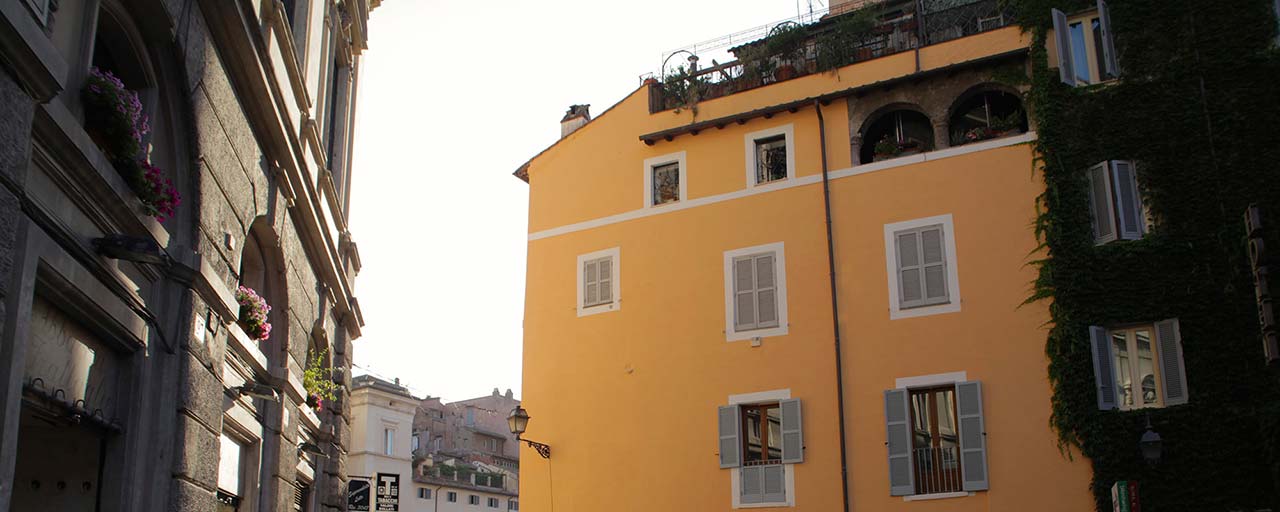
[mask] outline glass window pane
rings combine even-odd
[[[1143,329],[1135,332],[1139,382],[1141,383],[1142,405],[1155,405],[1158,399],[1157,382],[1154,373],[1154,358],[1150,331]]]
[[[787,177],[785,136],[777,136],[756,141],[756,167],[757,183],[765,183],[783,179]]]
[[[679,163],[671,163],[659,166],[653,168],[652,187],[653,185],[652,196],[653,205],[659,205],[677,201],[679,200],[679,191],[680,187],[679,178]]]
[[[782,455],[781,450],[782,441],[781,428],[781,410],[779,406],[770,406],[766,411],[768,443],[768,460],[780,460]]]
[[[1095,70],[1096,76],[1105,78],[1112,78],[1106,73],[1105,64],[1106,60],[1103,51],[1103,44],[1101,24],[1099,19],[1096,18],[1091,21],[1092,33],[1094,45]]]
[[[1122,407],[1129,407],[1134,405],[1132,390],[1132,380],[1126,331],[1112,332],[1112,340],[1117,383],[1120,395],[1119,401]]]
[[[1090,77],[1085,37],[1084,28],[1082,23],[1077,22],[1070,25],[1071,51],[1077,80],[1087,83],[1091,82]]]
[[[749,462],[759,461],[763,460],[761,432],[760,427],[760,409],[752,407],[743,407],[743,437],[746,445],[744,461]]]

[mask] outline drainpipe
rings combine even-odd
[[[835,357],[839,435],[839,447],[841,471],[841,483],[844,512],[850,511],[848,475],[846,446],[845,401],[843,389],[843,366],[836,277],[831,207],[825,126],[821,101],[815,100],[814,105],[818,120],[821,157],[826,236],[827,246]]]

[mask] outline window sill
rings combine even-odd
[[[943,493],[903,496],[903,502],[918,501],[958,498],[974,496],[975,492],[953,492],[949,493]]]
[[[759,503],[739,504],[737,508],[743,509],[758,508],[788,508],[793,506],[786,502],[771,502],[769,503]]]
[[[620,304],[613,302],[615,303],[603,304],[594,306],[578,308],[578,317],[582,317],[607,312],[616,311],[620,309]]]
[[[787,335],[789,330],[789,325],[782,325],[777,327],[765,328],[746,331],[736,331],[730,330],[726,332],[726,341],[730,342],[747,340],[751,340],[757,338],[766,338]]]

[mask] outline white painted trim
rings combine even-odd
[[[784,142],[787,155],[786,165],[787,169],[787,176],[785,180],[779,180],[789,182],[795,179],[796,175],[795,162],[795,140],[793,124],[787,124],[745,134],[744,139],[746,185],[748,189],[758,186],[776,185],[778,181],[758,185],[755,180],[755,173],[757,164],[756,155],[756,141],[779,135],[784,135]]]
[[[731,502],[734,509],[748,508],[795,507],[795,497],[794,464],[784,464],[785,491],[786,501],[777,503],[741,504],[740,499],[740,493],[741,471],[739,467],[731,468],[730,474]],[[792,398],[790,388],[741,394],[729,395],[728,400],[729,405],[749,404],[778,401]]]
[[[653,208],[664,208],[687,202],[687,175],[686,152],[681,151],[669,154],[649,158],[644,161],[643,171],[644,189],[644,201],[642,208],[646,209]],[[653,169],[658,166],[664,165],[677,162],[679,185],[678,198],[677,202],[658,205],[653,205]]]
[[[961,298],[958,277],[958,269],[955,242],[955,232],[951,213],[936,216],[893,223],[884,225],[884,235],[890,320],[893,320],[956,312],[961,311]],[[939,224],[943,227],[945,257],[948,282],[948,303],[904,309],[900,307],[897,273],[897,259],[895,239],[895,232]]]
[[[657,215],[669,213],[796,187],[821,183],[821,175],[813,174],[754,187],[749,187],[725,193],[685,200],[658,208],[641,208],[612,215],[560,226],[530,233],[527,240],[534,241]],[[1029,132],[1022,135],[980,142],[952,148],[866,164],[829,172],[829,179],[834,180],[931,161],[992,149],[1023,144],[1037,139],[1036,132]]]
[[[576,304],[577,316],[581,317],[611,311],[616,311],[620,309],[620,247],[611,248],[577,256],[575,269],[576,279]],[[610,256],[612,273],[611,280],[612,303],[604,304],[584,308],[584,298],[583,267],[586,261]]]
[[[725,251],[724,256],[725,327],[726,341],[732,341],[788,335],[788,317],[785,250],[783,241],[773,243]],[[770,252],[774,253],[775,274],[778,311],[778,327],[756,329],[739,332],[735,330],[734,311],[733,272],[733,259],[737,257]]]
[[[929,387],[944,385],[968,380],[966,371],[953,372],[900,378],[895,379],[895,389],[907,389]]]
[[[909,502],[912,501],[922,501],[943,499],[967,497],[974,496],[975,492],[965,492],[961,492],[941,493],[903,496],[903,501]]]

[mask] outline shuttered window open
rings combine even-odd
[[[1119,71],[1118,58],[1115,47],[1108,6],[1104,0],[1097,0],[1098,19],[1101,30],[1101,53],[1103,57],[1102,68],[1106,76],[1103,77],[1104,80],[1115,78],[1119,76]]]
[[[741,466],[741,442],[739,437],[741,429],[741,418],[738,405],[720,406],[718,412],[719,454],[720,468],[732,468]]]
[[[777,258],[773,252],[738,257],[733,259],[733,275],[734,325],[736,331],[743,331],[774,327],[779,326],[778,297],[775,262]]]
[[[783,463],[801,463],[804,459],[803,454],[804,448],[801,404],[799,399],[788,399],[779,401],[781,412],[781,458]]]
[[[1188,402],[1188,393],[1180,333],[1179,323],[1177,319],[1170,319],[1155,323],[1156,342],[1162,381],[1164,405],[1169,406],[1184,404]]]
[[[1088,169],[1090,209],[1095,244],[1100,245],[1119,239],[1128,240],[1138,240],[1146,233],[1146,214],[1144,209],[1133,163],[1129,161],[1118,160],[1099,163]]]
[[[989,486],[987,454],[985,441],[986,437],[981,384],[977,381],[966,381],[956,383],[957,413],[959,424],[959,438],[961,465],[963,476],[963,490],[968,491],[987,490]]]
[[[1128,161],[1110,161],[1110,168],[1116,203],[1115,208],[1119,230],[1120,239],[1133,240],[1140,239],[1144,233],[1145,224],[1142,204],[1133,164]]]
[[[910,410],[908,389],[893,389],[884,391],[884,401],[887,432],[886,443],[888,454],[888,471],[891,496],[907,496],[915,493],[915,486],[912,463],[911,446],[912,427],[908,411]]]
[[[1097,326],[1090,326],[1091,351],[1093,362],[1098,407],[1102,410],[1110,410],[1117,408],[1115,368],[1110,335],[1105,328]]]
[[[1112,199],[1111,181],[1109,175],[1107,162],[1103,162],[1093,166],[1088,170],[1090,207],[1091,217],[1095,244],[1103,244],[1117,239],[1117,231],[1114,219],[1114,207]]]
[[[1056,46],[1056,52],[1061,82],[1073,87],[1077,85],[1074,72],[1074,67],[1067,17],[1063,12],[1057,9],[1052,9],[1053,24]]]
[[[949,299],[945,247],[945,234],[941,225],[935,225],[896,232],[895,239],[898,268],[899,302],[902,309],[948,303]]]

